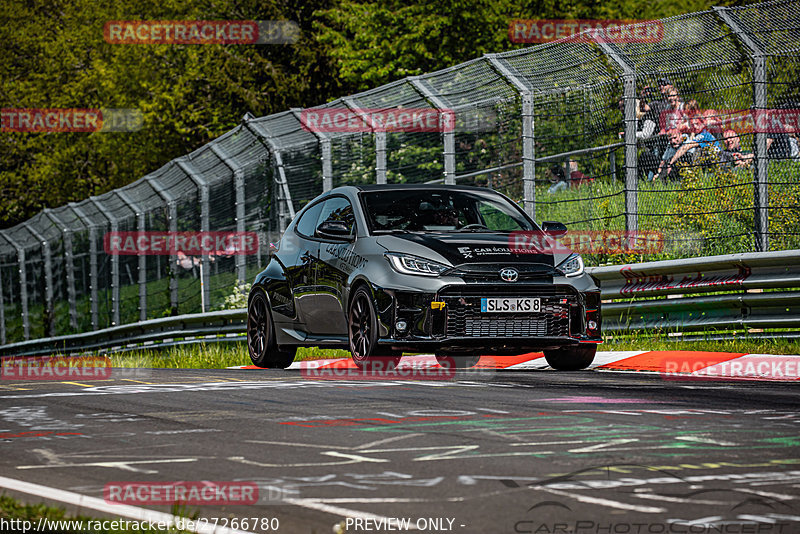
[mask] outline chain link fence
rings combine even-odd
[[[303,110],[296,109],[257,119],[246,114],[241,125],[207,145],[118,190],[42,213],[0,234],[0,344],[87,331],[158,317],[220,309],[236,282],[251,281],[267,260],[268,247],[307,201],[329,188],[350,183],[460,183],[493,188],[520,202],[537,221],[560,220],[574,230],[658,230],[667,244],[660,258],[800,248],[800,189],[796,118],[800,105],[800,2],[780,1],[733,8],[718,8],[659,21],[663,36],[656,42],[604,42],[590,33],[509,53],[493,54],[438,72],[402,80],[311,109],[351,111],[429,108],[455,116],[455,127],[441,132],[386,131],[322,132],[303,127]],[[103,245],[107,232],[231,231],[259,233],[259,251],[250,255],[109,255]],[[776,128],[746,127],[763,114]],[[597,255],[589,263],[631,260]]]

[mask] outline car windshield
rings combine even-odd
[[[508,232],[530,230],[536,229],[513,204],[501,196],[488,192],[430,189],[409,189],[403,190],[369,191],[362,194],[366,216],[372,233],[376,234],[403,231],[472,232]]]

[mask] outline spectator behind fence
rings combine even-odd
[[[752,153],[742,151],[739,136],[734,130],[726,130],[723,134],[725,149],[720,154],[720,158],[721,162],[732,168],[745,167],[749,165],[752,161],[754,156]]]
[[[667,99],[667,108],[662,112],[662,116],[660,121],[661,129],[661,133],[666,133],[668,130],[681,128],[681,124],[684,120],[684,114],[685,104],[679,97],[677,90],[673,88],[669,93]]]
[[[720,152],[721,147],[715,137],[707,130],[704,118],[699,115],[695,115],[689,121],[691,131],[687,139],[672,157],[670,161],[671,166],[685,154],[690,154],[694,157],[697,153],[697,149],[704,149],[711,146]]]
[[[662,156],[658,169],[658,177],[663,180],[667,176],[673,180],[680,179],[673,165],[673,158],[684,144],[686,139],[684,135],[676,128],[667,131],[669,143]],[[679,158],[675,158],[676,161],[688,162],[689,158],[688,154],[684,154]]]
[[[766,123],[769,125],[766,142],[767,146],[767,158],[772,159],[787,159],[792,157],[792,148],[791,139],[787,132],[786,126],[782,123],[781,113],[776,113],[773,111],[767,111]]]
[[[580,171],[578,169],[578,163],[575,161],[570,161],[569,164],[570,171],[570,175],[569,179],[571,188],[577,188],[583,185],[588,185],[595,181],[593,177],[588,177]]]
[[[569,187],[564,170],[560,165],[554,165],[546,169],[546,175],[548,179],[552,184],[548,190],[548,193],[553,194],[559,191],[565,190]]]
[[[708,109],[701,113],[705,121],[707,130],[717,139],[721,139],[723,136],[723,129],[720,115],[718,111],[712,109]]]

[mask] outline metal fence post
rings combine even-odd
[[[56,226],[60,228],[64,245],[64,251],[65,267],[67,282],[67,291],[70,322],[70,326],[74,331],[78,331],[76,299],[75,280],[73,256],[72,236],[72,232],[64,222],[53,212],[49,208],[42,211]]]
[[[625,211],[626,231],[634,233],[638,231],[638,161],[636,131],[637,127],[636,110],[636,73],[622,54],[608,43],[603,41],[597,36],[595,42],[607,57],[622,69],[623,73],[624,104],[625,144]]]
[[[30,329],[28,305],[27,282],[27,276],[25,263],[26,261],[25,249],[10,237],[6,235],[6,240],[16,249],[19,268],[21,309],[23,328],[23,336],[24,340],[30,340]]]
[[[137,268],[138,272],[139,298],[139,320],[144,322],[147,318],[147,295],[146,256],[139,250],[138,257],[138,264]],[[138,235],[143,235],[146,230],[145,212],[133,200],[127,192],[123,190],[117,190],[116,193],[123,201],[135,214],[137,222],[137,231]]]
[[[177,205],[176,200],[156,179],[151,176],[146,176],[145,179],[164,201],[168,210],[168,217],[169,231],[173,236],[177,231]],[[175,314],[178,308],[178,292],[177,269],[177,254],[174,252],[169,255],[169,278],[170,306]]]
[[[769,250],[769,174],[767,152],[767,132],[762,128],[755,128],[754,154],[755,158],[754,201],[755,245],[756,251],[765,252]],[[724,7],[713,7],[716,14],[732,31],[750,52],[753,62],[753,107],[757,113],[765,113],[767,106],[767,58],[763,51],[764,47],[758,42],[756,37],[743,31],[729,9]]]
[[[120,325],[120,292],[119,269],[119,254],[111,254],[112,280],[112,326]],[[110,223],[111,231],[115,233],[118,232],[118,220],[102,204],[96,197],[90,197],[90,200],[107,219]],[[92,243],[95,248],[93,252],[93,256],[97,256],[96,244],[93,239]]]
[[[373,122],[369,114],[358,106],[352,97],[342,97],[342,100],[348,108],[360,116],[364,120],[365,124],[369,124],[374,138],[376,154],[376,169],[375,167],[376,184],[387,184],[386,149],[386,131],[375,131]]]
[[[89,249],[89,261],[90,267],[89,271],[90,309],[90,317],[91,327],[94,331],[99,328],[98,321],[98,279],[97,256],[97,250],[96,246],[97,234],[96,230],[97,225],[86,216],[85,212],[74,203],[68,203],[68,207],[86,226],[88,231]]]
[[[272,135],[263,124],[251,121],[246,115],[243,121],[244,126],[258,137],[272,153],[278,173],[278,177],[275,181],[279,194],[279,220],[280,232],[283,233],[291,220],[295,217],[295,212],[292,201],[285,172],[283,161],[279,148]]]
[[[89,235],[90,257],[90,295],[91,321],[92,329],[96,331],[99,327],[98,318],[98,276],[97,253],[97,234],[96,229],[97,227],[75,203],[69,203],[68,206],[76,215],[80,219],[85,223],[88,228]]]
[[[43,325],[44,329],[45,337],[50,337],[54,335],[55,318],[53,298],[52,258],[51,253],[51,248],[49,242],[37,231],[33,227],[28,221],[21,225],[28,230],[42,245],[44,260],[45,296],[43,319],[44,323]]]
[[[201,232],[208,232],[210,215],[209,208],[209,189],[208,184],[204,177],[199,173],[195,169],[186,158],[179,158],[176,161],[178,167],[195,183],[200,197],[201,209]],[[205,251],[201,256],[201,275],[200,279],[201,285],[201,311],[205,312],[207,307],[210,303],[210,263],[208,254]]]
[[[455,184],[455,174],[456,170],[455,153],[455,117],[453,113],[438,96],[434,94],[428,86],[423,83],[422,79],[416,76],[412,76],[407,79],[415,89],[441,112],[444,111],[450,114],[451,128],[446,128],[443,134],[444,146],[443,150],[444,162],[444,184]],[[440,125],[443,123],[440,119]]]
[[[5,312],[4,285],[2,279],[2,268],[0,268],[0,345],[6,344],[6,335]],[[5,237],[4,232],[0,231],[0,236],[7,242],[11,244]]]
[[[535,220],[536,213],[535,198],[535,154],[534,135],[535,131],[534,112],[534,98],[532,92],[519,76],[513,72],[512,68],[504,62],[497,58],[496,54],[488,54],[484,56],[496,72],[504,79],[511,84],[520,95],[522,100],[522,146],[523,152],[522,156],[523,162],[523,207],[530,217]]]
[[[209,145],[211,150],[232,172],[235,191],[236,207],[236,223],[237,231],[241,236],[245,231],[245,183],[244,170],[240,167],[220,149],[217,145],[213,143]],[[246,283],[246,263],[244,255],[240,253],[236,255],[237,279],[238,284]]]
[[[333,188],[332,157],[332,153],[331,140],[328,134],[324,132],[315,131],[308,129],[318,140],[320,144],[322,161],[322,187],[323,193]],[[302,113],[302,109],[294,108],[291,110],[299,122],[303,123]]]

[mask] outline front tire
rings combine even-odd
[[[249,355],[254,366],[265,368],[279,368],[284,369],[290,366],[294,360],[295,350],[278,350],[275,341],[274,328],[266,296],[260,289],[252,294],[248,307],[247,342]]]
[[[558,349],[548,350],[544,351],[545,358],[549,365],[556,370],[571,371],[585,369],[593,362],[597,349],[597,345],[586,346],[582,345],[577,347],[563,347]]]
[[[372,297],[368,289],[364,286],[358,286],[351,299],[347,318],[349,346],[353,361],[357,367],[363,370],[385,371],[394,369],[400,361],[401,356],[385,351],[378,355],[378,324],[377,315]]]

